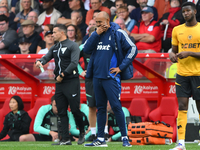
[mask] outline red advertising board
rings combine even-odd
[[[166,68],[171,65],[171,63],[168,58],[168,54],[157,53],[159,54],[138,54],[137,56],[138,60],[133,60],[133,65],[135,69],[134,73],[135,75],[132,80],[122,81],[121,94],[121,99],[122,103],[127,101],[130,102],[133,98],[137,97],[141,97],[145,98],[150,101],[157,101],[159,106],[159,102],[162,96],[175,96],[175,87],[174,80],[166,79],[164,76]],[[0,83],[1,81],[0,88],[0,101],[3,102],[7,98],[11,97],[13,95],[19,95],[26,101],[31,102],[31,108],[33,105],[35,100],[39,97],[51,97],[55,92],[55,83],[54,79],[42,80],[38,76],[34,76],[26,72],[19,66],[18,67],[16,62],[20,62],[24,60],[28,61],[28,63],[32,62],[33,65],[36,59],[42,57],[42,55],[35,55],[37,54],[29,55],[19,55],[0,55]],[[85,91],[84,80],[81,79],[81,98],[82,102],[86,101]],[[14,74],[10,80],[5,79],[5,75],[10,73]],[[5,71],[7,68],[7,72]],[[140,74],[139,76],[136,74]],[[1,71],[4,70],[4,72]]]

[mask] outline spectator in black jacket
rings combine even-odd
[[[4,121],[4,125],[3,129],[0,134],[0,139],[3,139],[7,134],[11,137],[8,139],[3,141],[19,141],[19,138],[21,135],[29,133],[29,129],[31,121],[31,119],[27,112],[23,110],[24,106],[22,100],[19,96],[14,96],[10,98],[9,106],[11,110],[5,117]]]
[[[35,22],[31,20],[26,20],[21,24],[22,26],[22,28],[24,36],[29,40],[31,44],[29,48],[30,53],[34,53],[35,55],[37,47],[39,42],[43,40],[42,39],[40,35],[35,31]],[[19,44],[19,39],[17,39],[14,43],[9,46],[9,51],[13,53],[19,53],[20,50],[19,46],[18,42]]]

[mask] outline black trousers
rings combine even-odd
[[[58,114],[60,118],[61,122],[61,135],[62,139],[66,140],[70,139],[69,132],[69,119],[67,114],[68,106],[70,106],[71,111],[74,116],[76,124],[79,127],[80,133],[83,133],[84,131],[83,117],[81,112],[80,111],[80,83],[79,78],[71,78],[73,79],[65,80],[64,80],[60,83],[56,83],[56,88],[55,95],[56,105],[58,110]]]
[[[164,42],[162,39],[162,48],[163,48],[165,53],[167,53],[170,48],[172,47],[171,42],[171,38],[166,38],[166,40]]]

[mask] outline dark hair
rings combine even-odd
[[[47,24],[43,26],[47,26],[49,29],[49,31],[53,31],[54,25],[50,24]]]
[[[65,34],[67,37],[67,27],[65,25],[61,24],[57,24],[53,27],[56,28],[56,27],[60,29],[58,30],[62,30]]]
[[[5,21],[7,23],[9,21],[8,17],[3,14],[1,15],[0,16],[0,21]]]
[[[186,6],[191,6],[193,10],[196,10],[196,5],[192,2],[184,2],[181,7],[182,8]]]
[[[75,29],[75,37],[76,41],[82,41],[82,35],[80,29],[76,26],[72,24],[69,24],[66,28],[70,27],[68,26],[73,26]]]
[[[116,2],[121,1],[125,4],[126,4],[126,0],[115,0],[115,5],[116,3]]]
[[[120,10],[118,9],[123,9],[127,11],[128,13],[128,7],[126,6],[120,6],[116,11]]]
[[[12,96],[10,100],[13,99],[15,99],[17,101],[18,105],[18,110],[23,110],[24,109],[24,105],[22,100],[21,97],[20,97],[16,95],[15,95],[13,96]]]
[[[55,96],[54,94],[51,98],[51,103],[55,100]]]
[[[93,14],[97,12],[98,12],[98,13],[102,11],[99,10],[94,10]]]

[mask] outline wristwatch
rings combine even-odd
[[[58,75],[62,78],[64,78],[64,76],[62,74]]]

